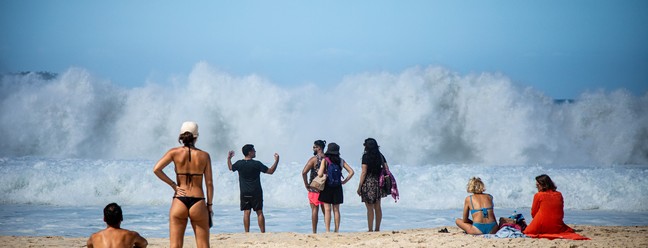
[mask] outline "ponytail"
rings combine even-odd
[[[184,146],[189,148],[189,161],[191,161],[191,148],[194,147],[196,138],[194,136],[192,133],[187,131],[187,132],[182,133],[179,137],[178,141],[184,145]]]

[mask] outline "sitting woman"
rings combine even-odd
[[[467,192],[473,194],[465,198],[463,213],[463,219],[456,219],[456,225],[469,234],[493,234],[498,231],[498,227],[493,209],[493,197],[489,194],[483,194],[485,187],[480,178],[473,177],[469,181],[467,187]],[[473,218],[472,221],[468,218],[471,214]]]
[[[548,175],[543,174],[535,178],[538,191],[534,196],[531,211],[532,220],[531,222],[524,231],[525,234],[546,234],[569,233],[574,232],[573,229],[566,225],[563,221],[564,214],[563,207],[564,203],[562,195],[560,192],[556,191],[557,188],[551,179]]]

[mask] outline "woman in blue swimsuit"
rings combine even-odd
[[[156,164],[154,168],[154,173],[174,190],[173,198],[169,214],[170,247],[182,247],[184,239],[185,229],[189,219],[194,230],[197,247],[209,247],[209,231],[212,211],[213,185],[212,170],[210,157],[208,153],[195,147],[195,143],[198,137],[198,125],[194,122],[186,122],[182,124],[179,139],[183,146],[170,149]],[[175,181],[168,177],[162,170],[172,162],[174,163],[176,177]],[[203,189],[203,178],[205,183],[206,195]]]
[[[473,194],[465,198],[463,213],[463,219],[456,219],[456,225],[469,234],[493,234],[498,231],[498,227],[493,209],[493,197],[489,194],[484,194],[485,188],[484,184],[479,177],[474,177],[469,180],[467,187],[467,192]],[[473,220],[471,221],[469,216],[473,216]]]

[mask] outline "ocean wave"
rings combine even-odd
[[[486,186],[486,192],[492,194],[497,208],[514,209],[530,208],[536,190],[534,177],[541,174],[549,174],[565,197],[565,209],[580,210],[592,210],[648,211],[648,198],[642,193],[648,191],[648,166],[618,166],[602,168],[526,165],[511,166],[495,165],[465,165],[457,164],[435,165],[412,165],[393,164],[390,168],[396,177],[400,193],[400,199],[396,204],[391,197],[383,198],[383,204],[396,208],[445,210],[450,209],[461,209],[466,195],[466,183],[471,176],[481,177]],[[126,205],[157,206],[168,204],[174,191],[151,172],[155,161],[139,160],[59,159],[28,157],[16,158],[3,158],[0,163],[0,204],[28,204],[70,206],[104,206],[111,201]],[[265,205],[277,208],[307,208],[307,192],[303,185],[301,174],[302,163],[281,163],[274,175],[261,175]],[[213,161],[214,191],[214,203],[218,205],[239,205],[238,173],[229,171],[224,161]],[[355,176],[344,186],[345,206],[363,206],[356,192],[359,177]],[[357,172],[361,169],[359,164],[348,161]],[[165,171],[173,179],[173,167],[169,166]]]
[[[219,159],[224,158],[228,150],[238,150],[243,144],[254,143],[261,157],[271,157],[274,152],[279,152],[285,161],[303,161],[314,140],[321,139],[340,144],[344,155],[358,160],[362,152],[362,141],[368,137],[376,138],[390,162],[406,164],[483,164],[512,165],[516,164],[606,166],[622,164],[648,164],[648,95],[634,96],[622,89],[609,92],[585,92],[576,99],[558,104],[541,92],[517,85],[504,75],[489,73],[462,75],[441,67],[410,68],[398,74],[386,73],[368,73],[348,76],[338,84],[329,88],[307,85],[295,88],[282,88],[257,75],[237,76],[216,69],[205,63],[198,63],[189,75],[164,82],[149,82],[144,86],[126,89],[94,76],[83,68],[72,68],[50,79],[30,74],[4,75],[0,81],[0,91],[3,97],[0,107],[0,129],[6,141],[0,144],[0,156],[37,156],[63,158],[143,159],[153,160],[176,144],[180,123],[187,120],[198,121],[201,135],[197,145]]]

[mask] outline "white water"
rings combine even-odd
[[[224,159],[227,150],[238,150],[246,143],[256,144],[259,158],[271,158],[274,152],[279,152],[284,162],[303,162],[314,140],[321,139],[341,144],[342,154],[357,159],[362,150],[362,141],[368,137],[376,138],[391,162],[407,165],[455,164],[522,165],[561,165],[606,166],[618,164],[648,164],[648,93],[638,97],[624,91],[584,93],[572,104],[554,104],[552,99],[531,88],[520,88],[504,76],[491,74],[460,75],[439,67],[413,68],[398,74],[381,73],[352,75],[330,89],[311,85],[295,88],[282,88],[258,76],[236,77],[199,62],[186,78],[176,78],[166,82],[149,82],[143,87],[128,89],[119,88],[104,80],[94,78],[84,69],[70,69],[51,81],[44,81],[36,75],[18,76],[3,76],[0,85],[0,129],[5,141],[0,143],[0,156],[38,156],[64,158],[157,159],[169,148],[176,145],[179,127],[184,120],[195,120],[200,126],[199,147],[211,153],[213,159]]]
[[[559,104],[531,88],[520,88],[504,76],[488,74],[462,76],[439,67],[413,68],[396,75],[385,73],[353,75],[334,87],[322,88],[312,85],[296,88],[281,88],[257,76],[236,77],[200,62],[188,77],[174,79],[169,82],[151,82],[140,88],[123,89],[96,78],[83,69],[71,69],[51,80],[44,80],[34,74],[23,76],[4,75],[0,82],[0,131],[5,139],[0,145],[0,220],[0,235],[49,235],[86,236],[102,227],[100,208],[111,202],[117,202],[125,208],[125,228],[134,227],[152,236],[164,236],[171,189],[152,174],[153,163],[169,148],[176,146],[179,126],[185,120],[195,120],[201,125],[198,147],[212,154],[219,221],[215,232],[240,231],[237,175],[226,170],[225,157],[227,150],[235,150],[240,159],[240,147],[248,142],[256,145],[259,161],[269,164],[275,151],[281,155],[281,162],[275,175],[262,175],[269,230],[310,232],[309,212],[300,172],[311,151],[312,141],[322,139],[340,144],[342,155],[358,172],[363,140],[369,136],[377,139],[398,180],[402,199],[396,204],[387,197],[384,201],[386,230],[448,225],[460,214],[468,177],[478,176],[485,180],[488,192],[494,196],[498,216],[508,215],[514,208],[527,214],[536,189],[533,178],[540,174],[549,174],[565,197],[566,219],[568,223],[607,225],[639,225],[648,223],[648,119],[648,95],[634,96],[625,91],[583,93],[574,103]],[[345,188],[344,216],[352,220],[343,223],[343,232],[364,230],[364,208],[355,192],[358,181],[356,176]]]
[[[536,191],[534,177],[544,173],[549,174],[565,197],[565,208],[577,210],[603,210],[648,211],[648,199],[643,192],[648,192],[648,166],[614,166],[602,168],[531,166],[465,165],[407,166],[393,163],[391,170],[397,177],[401,200],[396,205],[389,199],[386,204],[405,208],[445,210],[462,208],[467,181],[470,176],[479,176],[484,180],[488,192],[494,196],[497,206],[504,208],[530,208],[533,195]],[[25,158],[0,159],[0,204],[35,204],[65,206],[103,206],[112,201],[127,205],[162,205],[169,204],[173,191],[152,173],[154,161],[134,160],[43,159],[26,157]],[[275,175],[261,175],[266,205],[281,208],[297,208],[307,206],[301,174],[302,164],[280,164]],[[215,183],[215,205],[236,205],[239,201],[237,173],[230,172],[223,160],[213,164]],[[359,179],[355,175],[345,188],[345,205],[364,207],[355,193]],[[347,158],[348,162],[359,172],[359,159]],[[164,171],[173,177],[173,170],[171,166]]]

